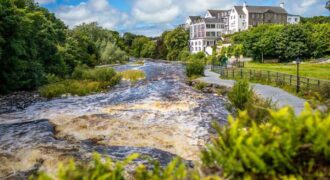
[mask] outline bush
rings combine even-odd
[[[323,117],[319,111],[313,111],[307,104],[300,116],[295,116],[294,111],[290,108],[284,108],[278,111],[271,111],[271,116],[270,121],[259,126],[248,116],[247,112],[240,112],[238,119],[229,118],[229,125],[222,128],[215,126],[219,134],[212,142],[202,154],[202,159],[205,166],[217,172],[221,171],[225,177],[230,177],[234,179],[282,179],[285,177],[299,177],[302,179],[316,179],[329,177],[330,167],[330,150],[329,146],[330,140],[330,134],[327,132],[330,127],[330,115]]]
[[[146,77],[144,72],[140,70],[126,70],[124,71],[123,71],[119,73],[123,78],[123,79],[128,80],[134,82],[139,81],[137,80],[144,79]]]
[[[234,85],[232,90],[228,95],[229,100],[232,102],[235,107],[241,110],[243,110],[245,107],[246,103],[250,102],[253,96],[253,91],[250,87],[248,82],[243,80],[238,80]]]
[[[39,89],[41,96],[48,98],[52,98],[60,96],[66,94],[82,96],[87,95],[93,93],[104,91],[109,87],[115,86],[117,84],[121,81],[121,76],[115,72],[112,68],[100,68],[90,69],[85,66],[79,66],[75,68],[75,69],[72,75],[72,79],[65,80],[52,83],[44,86]]]
[[[58,97],[65,94],[75,95],[82,96],[87,95],[91,93],[99,92],[105,89],[105,88],[107,84],[104,84],[100,82],[94,81],[88,81],[84,80],[80,81],[76,80],[65,80],[63,81],[47,85],[44,86],[39,89],[40,95],[49,99],[51,98]]]
[[[77,67],[76,67],[72,75],[73,80],[74,79],[80,80],[84,80],[103,81],[111,81],[113,77],[117,76],[116,75],[116,73],[114,69],[110,68],[97,68],[91,69],[87,68],[84,66],[79,66]]]
[[[63,180],[67,180],[96,179],[106,179],[121,180],[125,179],[125,167],[140,155],[136,154],[132,154],[123,161],[114,162],[111,158],[106,158],[106,160],[102,162],[101,156],[95,153],[93,156],[93,161],[89,165],[79,164],[75,164],[73,160],[67,165],[60,164],[59,171],[55,179]],[[31,180],[52,180],[53,178],[44,173],[40,173],[38,176],[28,178]]]
[[[195,88],[199,90],[203,90],[207,85],[207,83],[201,81],[197,81],[195,85],[194,84],[194,88]]]
[[[144,165],[141,165],[136,169],[134,177],[138,180],[157,179],[157,180],[166,179],[178,179],[176,180],[182,179],[186,179],[187,177],[188,171],[186,166],[179,158],[175,158],[174,160],[167,165],[168,166],[164,168],[163,169],[157,161],[153,163],[153,165],[152,170],[148,170]]]
[[[197,76],[203,76],[204,74],[204,72],[205,66],[203,62],[198,60],[191,60],[193,61],[189,61],[186,65],[186,73],[188,77]]]

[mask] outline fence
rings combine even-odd
[[[240,68],[230,68],[230,69],[219,66],[214,65],[211,67],[211,71],[219,73],[222,77],[226,78],[235,79],[247,79],[265,83],[274,83],[278,86],[290,86],[293,88],[301,89],[306,90],[314,90],[319,92],[323,92],[324,87],[327,88],[325,93],[328,93],[329,97],[330,89],[330,81],[304,77],[282,73],[269,71]]]

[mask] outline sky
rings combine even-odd
[[[163,31],[175,28],[178,25],[184,23],[188,16],[193,15],[204,15],[207,9],[229,9],[234,5],[242,5],[244,0],[34,0],[39,3],[39,5],[47,8],[63,21],[71,28],[82,23],[96,22],[101,26],[105,28],[118,31],[122,33],[127,32],[149,36],[159,36]],[[266,5],[279,6],[280,3],[284,1],[286,10],[291,14],[296,14],[307,17],[322,15],[329,16],[329,11],[325,9],[325,4],[326,0],[245,0],[247,5]]]

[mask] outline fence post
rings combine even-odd
[[[233,67],[232,70],[233,80],[235,77],[235,73]]]
[[[278,82],[279,73],[277,71],[276,76],[276,82]]]
[[[321,87],[320,89],[320,80],[318,80],[318,89],[320,92]]]
[[[290,75],[290,86],[292,86],[292,75]]]
[[[307,90],[309,90],[309,83],[310,79],[308,77],[307,79]]]
[[[249,71],[250,76],[250,80],[251,80],[252,72],[251,68]]]
[[[242,68],[240,69],[241,79],[243,79],[243,69]]]
[[[270,82],[270,73],[271,72],[267,71],[267,80],[269,84]]]

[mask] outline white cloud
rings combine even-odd
[[[45,4],[53,3],[56,1],[54,0],[37,0],[34,2],[36,2],[42,5]]]
[[[136,19],[143,22],[154,23],[167,23],[171,22],[175,19],[185,17],[189,15],[193,15],[203,13],[208,9],[229,9],[233,4],[233,0],[182,0],[178,1],[172,0],[136,0],[133,5],[132,13]]]
[[[132,8],[132,13],[135,18],[140,21],[152,23],[161,23],[173,21],[179,14],[180,13],[179,8],[173,1],[173,0],[138,0],[134,5],[133,10]]]
[[[62,6],[55,11],[55,14],[67,24],[71,27],[84,23],[96,22],[100,25],[106,28],[113,29],[120,25],[124,27],[131,23],[129,19],[127,14],[119,11],[110,6],[107,0],[89,0],[86,2],[82,2],[75,6]]]
[[[323,15],[328,16],[330,15],[328,10],[325,9],[325,2],[327,1],[321,0],[289,0],[285,2],[285,7],[288,12],[288,13],[295,14],[303,16],[308,16]]]

